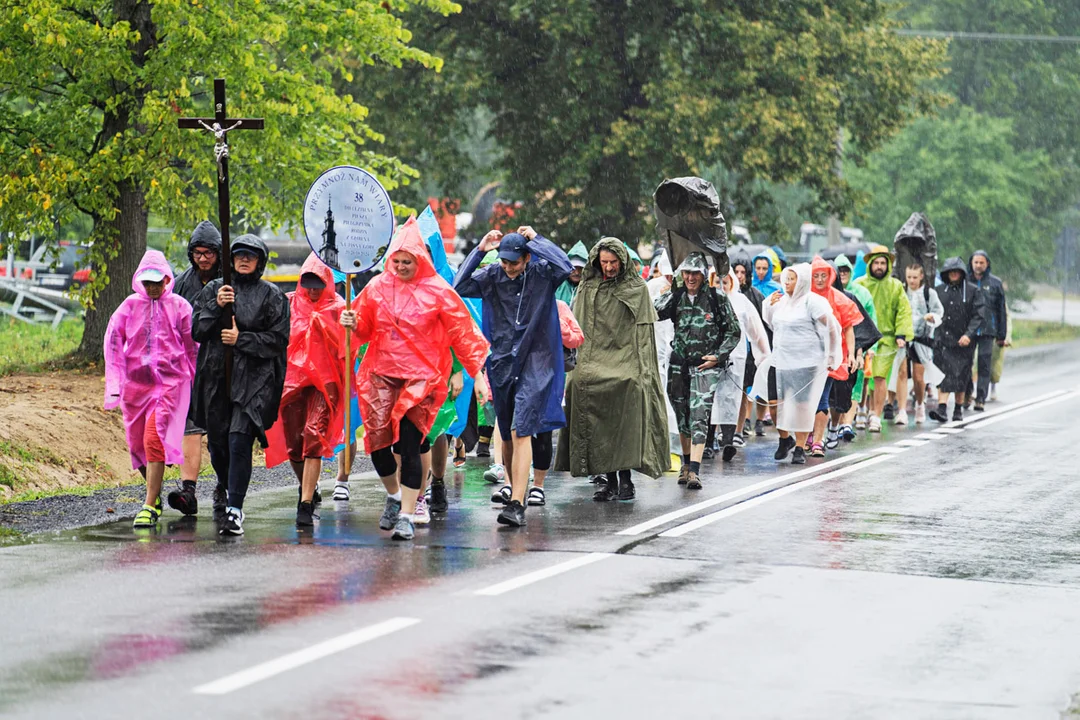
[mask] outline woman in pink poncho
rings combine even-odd
[[[105,409],[121,407],[133,466],[144,475],[147,485],[145,504],[135,518],[134,527],[153,527],[161,514],[160,496],[165,464],[178,465],[183,461],[182,442],[195,368],[197,348],[192,336],[192,308],[184,299],[172,293],[173,273],[164,255],[159,251],[147,250],[132,280],[135,294],[127,297],[110,319],[104,344],[106,370]]]

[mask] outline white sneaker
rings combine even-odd
[[[867,415],[864,411],[860,410],[856,413],[855,428],[858,430],[865,430],[867,425]]]
[[[901,409],[897,414],[894,419],[894,424],[901,426],[906,426],[908,423],[908,417],[906,409]]]
[[[332,497],[334,501],[348,501],[350,498],[350,494],[349,485],[346,483],[337,483],[335,485]]]
[[[915,407],[915,420],[916,424],[920,424],[925,423],[926,419],[926,408],[925,403],[918,403]]]
[[[996,383],[992,383],[990,387],[990,393],[989,402],[997,402],[998,400],[996,385]]]
[[[428,510],[427,503],[423,497],[417,498],[413,520],[415,525],[425,525],[430,523],[430,515]]]
[[[506,477],[505,467],[501,464],[492,464],[484,474],[484,481],[494,484],[501,484],[505,483]]]
[[[868,432],[873,433],[881,433],[881,422],[880,418],[876,415],[870,415],[869,420],[867,426]]]

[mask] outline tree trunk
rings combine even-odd
[[[109,284],[100,291],[95,300],[94,307],[86,311],[84,333],[78,353],[81,360],[92,362],[100,361],[103,356],[103,339],[110,317],[123,300],[131,293],[131,280],[146,250],[148,216],[143,189],[126,182],[120,185],[117,203],[118,213],[105,229],[108,239],[100,241],[112,244],[119,251],[102,267],[93,267],[94,275],[103,274],[109,277]]]

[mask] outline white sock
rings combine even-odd
[[[402,499],[402,494],[400,488],[396,493],[392,494],[388,493],[388,497],[395,500],[400,502]]]
[[[400,517],[407,518],[410,522],[414,522],[415,520],[415,514],[410,514],[402,513],[398,516]]]

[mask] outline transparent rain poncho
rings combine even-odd
[[[163,443],[167,465],[178,465],[184,460],[181,447],[189,406],[191,385],[195,372],[197,346],[192,337],[192,309],[188,302],[172,291],[173,273],[164,255],[157,250],[147,250],[132,280],[134,294],[125,299],[110,319],[104,339],[105,373],[105,409],[121,408],[133,468],[137,469],[147,465],[143,437],[150,414],[155,414],[157,432]],[[169,280],[161,297],[156,300],[150,299],[138,277],[146,269],[160,270]]]
[[[743,384],[748,353],[748,349],[752,349],[756,360],[760,362],[769,361],[770,347],[765,327],[753,303],[741,292],[739,280],[732,269],[728,275],[731,281],[731,289],[725,291],[739,322],[741,333],[739,342],[729,357],[729,361],[720,376],[713,402],[711,422],[717,425],[733,425],[737,423],[744,392]]]
[[[779,404],[776,423],[777,429],[789,432],[809,432],[813,430],[815,414],[830,371],[838,367],[843,360],[841,331],[827,300],[811,292],[811,266],[805,262],[786,268],[781,278],[785,280],[794,274],[796,280],[794,290],[790,295],[780,295],[774,304],[772,295],[766,299],[763,309],[764,320],[773,328],[773,351],[767,361],[759,363],[754,385],[758,395],[766,388],[769,368],[775,368]]]

